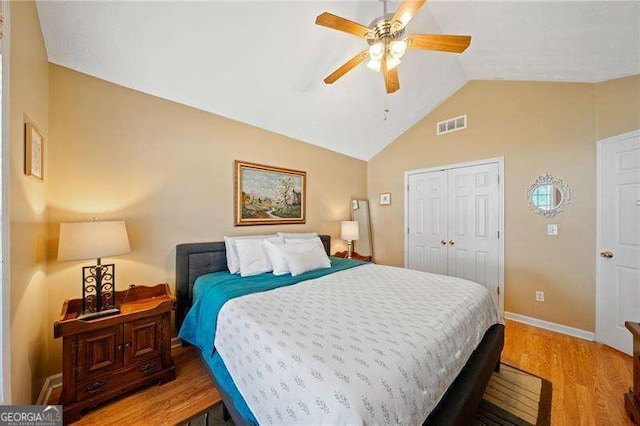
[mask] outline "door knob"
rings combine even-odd
[[[601,257],[609,259],[614,257],[613,253],[610,251],[603,251],[605,252],[601,252],[600,255]]]
[[[449,245],[453,245],[456,243],[452,240],[449,240],[448,243]]]
[[[446,245],[448,243],[444,240],[442,240],[439,242],[443,245]]]

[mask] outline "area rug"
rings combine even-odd
[[[485,392],[480,406],[475,415],[474,425],[501,426],[515,425],[520,426],[550,426],[552,385],[549,381],[502,363],[500,372],[494,372]],[[209,411],[194,418],[183,425],[188,426],[233,426],[232,420],[225,422],[222,417],[222,407],[219,403]]]

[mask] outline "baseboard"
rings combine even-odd
[[[40,393],[36,402],[36,405],[46,405],[48,402],[51,395],[53,389],[62,386],[62,373],[57,373],[46,378]]]
[[[62,373],[57,373],[46,378],[40,393],[36,402],[36,405],[44,405],[48,404],[49,399],[53,390],[54,389],[62,386]],[[177,337],[173,337],[171,340],[171,348],[180,347],[182,343],[181,339]]]
[[[595,340],[595,333],[580,329],[555,323],[510,312],[504,312],[504,318],[529,325],[575,337],[586,340],[593,341]]]

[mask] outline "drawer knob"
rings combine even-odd
[[[154,361],[143,365],[139,368],[139,371],[144,374],[148,373],[154,370],[158,362]]]
[[[93,394],[99,391],[107,384],[107,380],[103,379],[87,385],[85,387],[86,392],[90,393],[88,394]]]

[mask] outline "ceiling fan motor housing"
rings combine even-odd
[[[371,29],[371,33],[367,35],[366,39],[369,45],[372,45],[381,42],[387,44],[395,40],[402,39],[404,35],[404,28],[402,28],[397,31],[393,31],[394,26],[393,23],[393,18],[394,14],[390,13],[386,13],[372,21],[369,27]]]

